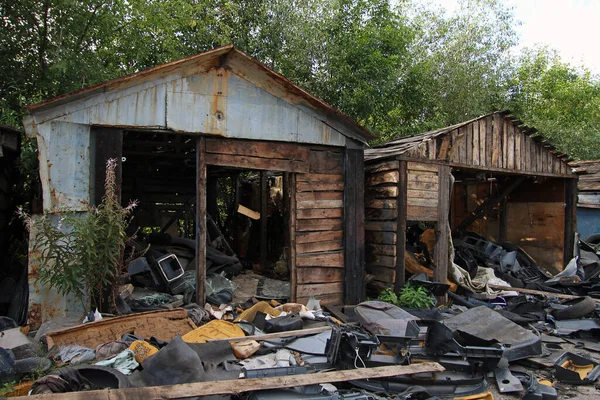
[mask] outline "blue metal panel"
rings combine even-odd
[[[600,208],[593,208],[577,207],[577,230],[583,239],[595,234],[600,234]]]

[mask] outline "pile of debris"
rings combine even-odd
[[[307,305],[252,299],[244,304],[198,305],[105,318],[49,332],[43,326],[33,340],[8,319],[3,319],[0,343],[0,383],[13,394],[32,394],[69,399],[69,392],[86,391],[86,399],[137,396],[141,398],[184,398],[191,397],[253,399],[377,399],[494,398],[493,394],[514,393],[526,399],[557,399],[560,393],[580,393],[578,385],[589,385],[591,396],[599,394],[592,386],[600,374],[600,357],[598,300],[586,297],[563,301],[558,298],[523,295],[485,301],[453,295],[467,304],[428,310],[406,309],[381,301],[367,301],[355,306],[321,308],[318,301],[312,299]]]

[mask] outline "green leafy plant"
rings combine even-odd
[[[399,300],[397,294],[390,288],[386,288],[379,294],[378,299],[382,301],[387,302],[391,304],[398,305]]]
[[[407,283],[397,295],[391,288],[387,288],[382,291],[378,297],[379,300],[402,307],[418,309],[430,309],[435,305],[435,301],[433,298],[425,288],[418,286],[413,286]]]
[[[124,208],[120,204],[116,191],[116,159],[109,159],[106,167],[105,194],[99,206],[86,205],[86,212],[65,212],[55,215],[47,213],[37,218],[32,218],[21,211],[21,215],[32,235],[31,255],[38,263],[35,275],[42,284],[53,288],[63,296],[71,294],[87,309],[87,299],[91,300],[93,306],[101,307],[104,289],[109,287],[111,305],[114,305],[119,276],[122,270],[125,244],[128,238],[126,232],[129,222],[130,213],[137,204],[133,202]]]
[[[401,289],[399,297],[399,305],[403,307],[418,309],[429,309],[435,306],[435,301],[431,295],[424,287],[420,286],[414,286],[407,284]]]

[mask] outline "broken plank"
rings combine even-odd
[[[330,294],[324,294],[316,296],[316,299],[320,301],[321,306],[326,305],[344,305],[343,297],[343,293],[332,293]],[[307,304],[312,296],[307,296],[303,297],[298,297],[296,302],[302,304]]]
[[[296,261],[296,267],[310,267],[314,266],[323,267],[333,267],[344,268],[344,259],[343,252],[339,251],[337,252],[317,253],[301,254],[297,254]]]
[[[386,266],[384,267],[394,268],[396,265],[396,257],[394,256],[388,256],[373,254],[367,254],[366,259],[369,264],[375,265]]]
[[[207,153],[205,156],[205,160],[206,164],[211,165],[223,166],[257,170],[280,171],[303,173],[309,172],[309,166],[307,162],[298,161],[275,159],[270,159],[254,157],[242,156],[236,155],[236,156],[221,154]]]
[[[386,209],[370,208],[366,208],[365,211],[365,220],[389,220],[396,219],[398,215],[397,209]]]
[[[296,220],[296,231],[300,232],[313,231],[322,231],[337,230],[341,230],[343,226],[343,220],[340,218],[330,218],[326,219],[316,219]]]
[[[365,165],[365,172],[368,173],[373,173],[391,170],[397,170],[399,165],[397,160],[394,160],[390,161],[380,162],[376,164]]]
[[[388,209],[393,209],[397,208],[396,199],[371,199],[373,200],[369,200],[365,201],[365,207],[369,208]]]
[[[301,219],[317,219],[334,218],[343,217],[343,208],[334,208],[332,209],[298,209],[297,211],[296,218],[300,220]]]
[[[297,209],[317,209],[338,208],[343,208],[343,200],[306,200],[304,201],[297,201]]]
[[[384,232],[366,231],[365,234],[366,242],[376,244],[396,244],[396,233],[390,232]]]
[[[397,228],[397,224],[396,222],[388,221],[366,221],[365,224],[365,230],[368,231],[377,231],[396,232]]]
[[[343,236],[343,231],[339,230],[340,231],[318,232],[300,232],[296,234],[296,243],[300,244],[307,243],[311,243],[323,241],[338,240],[342,240]]]
[[[320,182],[316,183],[310,182],[297,182],[296,187],[299,192],[304,192],[327,191],[343,191],[344,187],[344,182]]]
[[[309,201],[332,200],[343,200],[343,192],[338,192],[331,191],[329,192],[300,192],[296,194],[296,201]]]
[[[340,282],[328,283],[319,283],[298,285],[297,290],[297,296],[300,297],[316,296],[324,294],[343,293],[343,283],[341,280]]]
[[[308,161],[309,149],[295,144],[285,143],[281,142],[273,143],[261,141],[231,140],[222,138],[216,139],[206,138],[206,152],[211,153],[235,155],[247,156],[265,158],[270,158],[303,161]]]
[[[344,178],[342,174],[317,174],[311,173],[309,174],[299,174],[297,177],[297,181],[302,182],[343,182]]]
[[[335,251],[343,249],[342,240],[341,238],[340,240],[322,241],[311,243],[306,243],[298,244],[297,242],[296,249],[298,254],[303,253],[311,253],[327,251]]]
[[[373,254],[391,256],[396,256],[396,246],[394,245],[384,245],[368,243],[366,246],[367,252]]]
[[[328,268],[321,267],[317,268],[296,268],[297,282],[299,284],[322,283],[343,282],[343,269],[339,268]]]
[[[371,175],[367,176],[367,185],[377,185],[389,183],[397,183],[399,179],[399,171],[390,171],[388,172],[384,172]]]
[[[398,193],[397,185],[395,184],[392,186],[373,186],[365,188],[365,198],[396,198]]]

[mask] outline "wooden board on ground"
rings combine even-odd
[[[78,345],[86,347],[95,348],[97,345],[118,340],[126,333],[132,333],[137,336],[147,338],[153,336],[161,340],[170,341],[177,335],[184,335],[197,327],[188,317],[187,310],[180,309],[152,311],[112,318],[108,318],[52,332],[46,334],[48,348],[55,346]]]
[[[435,362],[425,362],[404,366],[398,365],[335,371],[301,375],[293,375],[274,377],[232,380],[201,382],[173,385],[136,388],[115,389],[38,395],[19,398],[30,400],[45,399],[82,400],[107,400],[125,398],[133,400],[144,399],[170,399],[225,394],[239,394],[251,391],[295,387],[324,383],[342,382],[363,379],[382,378],[394,376],[445,371],[441,365]]]

